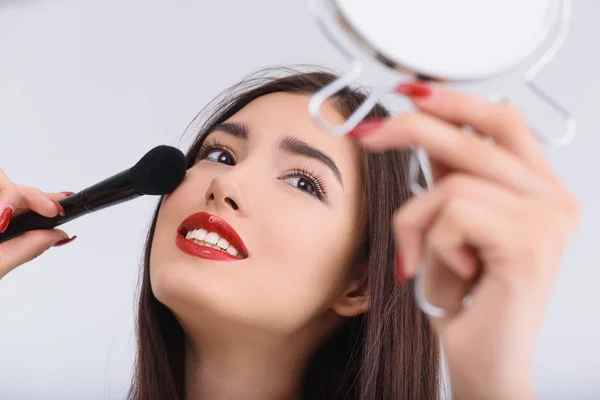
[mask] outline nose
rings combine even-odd
[[[206,193],[206,204],[215,208],[220,211],[234,211],[237,215],[244,216],[250,215],[251,208],[248,200],[243,195],[242,191],[238,185],[220,176],[213,178]]]

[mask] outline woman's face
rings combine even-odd
[[[190,319],[218,324],[222,320],[230,324],[286,334],[292,333],[332,312],[353,313],[337,304],[343,303],[358,279],[351,265],[353,253],[361,235],[363,224],[358,218],[362,200],[362,188],[358,148],[349,139],[327,134],[314,126],[307,112],[309,95],[274,93],[255,99],[209,134],[194,166],[189,169],[182,184],[163,201],[158,217],[151,254],[150,267],[152,289],[156,297],[188,324],[195,324]],[[185,236],[189,230],[204,228],[216,240],[228,240],[217,244],[234,246],[229,252],[205,247],[178,236],[178,231]],[[322,108],[322,115],[330,122],[341,123],[344,119],[331,104]],[[190,224],[181,225],[186,218],[197,213]],[[205,234],[199,230],[194,234],[198,241]],[[216,223],[213,215],[226,222]]]

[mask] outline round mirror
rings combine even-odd
[[[541,138],[549,144],[558,146],[570,142],[575,132],[575,123],[569,112],[533,82],[535,77],[555,55],[567,34],[572,0],[309,0],[309,6],[325,35],[347,56],[354,61],[349,72],[314,95],[309,106],[309,112],[316,124],[332,134],[344,135],[356,126],[384,94],[391,92],[400,79],[423,79],[447,82],[473,81],[490,78],[513,69],[524,63],[546,43],[552,34],[555,38],[538,59],[532,62],[524,77],[524,83],[545,103],[555,110],[565,121],[564,133],[561,137]],[[403,75],[388,87],[378,87],[370,96],[341,126],[331,126],[320,117],[320,107],[326,100],[344,87],[354,83],[362,75],[364,66],[357,52]]]
[[[351,0],[327,0],[336,12],[338,20],[362,48],[374,54],[387,65],[400,71],[439,80],[460,81],[488,78],[516,67],[538,49],[556,25],[561,9],[562,0],[371,0],[367,1]]]

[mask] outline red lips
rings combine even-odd
[[[210,232],[214,232],[226,240],[238,250],[240,256],[244,258],[248,258],[248,251],[245,245],[235,230],[224,220],[220,217],[203,212],[199,212],[188,217],[182,222],[177,231],[176,244],[181,250],[191,255],[212,260],[231,261],[239,261],[240,259],[229,254],[223,251],[200,245],[192,241],[185,238],[186,233],[194,229],[204,229]]]

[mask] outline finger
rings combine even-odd
[[[50,218],[56,216],[60,213],[64,213],[62,206],[54,199],[51,198],[38,189],[33,187],[17,184],[16,186],[21,196],[20,202],[17,207],[19,209],[31,210],[39,214]],[[24,210],[19,210],[20,215]]]
[[[65,211],[58,203],[58,201],[70,196],[73,192],[46,193],[42,192],[37,189],[20,185],[16,186],[20,188],[21,193],[27,193],[31,196],[23,196],[20,205],[14,212],[14,216],[20,215],[29,211],[32,210],[42,215],[49,217],[53,217]],[[41,207],[45,207],[47,213],[44,214],[36,210],[41,210]],[[41,197],[47,198],[51,202],[49,202]]]
[[[475,268],[471,265],[465,266],[478,256],[482,259],[487,259],[493,244],[498,244],[498,240],[506,240],[506,233],[510,231],[509,223],[515,225],[515,216],[507,209],[490,203],[486,203],[470,198],[462,198],[451,202],[439,215],[426,236],[425,243],[425,259],[431,261],[426,265],[425,278],[425,288],[429,301],[436,305],[450,310],[458,308],[462,300],[469,292],[480,272],[479,268],[485,266],[483,262],[477,263]],[[465,259],[465,252],[471,252],[469,257]],[[473,253],[476,248],[477,254]],[[471,246],[471,250],[466,250]]]
[[[502,208],[520,217],[521,201],[518,195],[492,182],[486,181],[480,178],[458,173],[454,173],[441,180],[437,186],[432,189],[408,200],[394,215],[393,228],[398,247],[402,249],[404,260],[404,272],[407,277],[414,276],[424,249],[425,237],[438,216],[452,201],[464,198],[470,198],[479,203],[491,204],[498,208]],[[471,272],[458,269],[454,271],[459,275]],[[450,260],[446,260],[451,264]]]
[[[507,102],[492,102],[475,95],[466,93],[439,85],[426,85],[421,83],[400,85],[398,88],[401,93],[403,88],[409,88],[414,85],[430,89],[430,96],[410,97],[415,106],[422,111],[459,126],[469,126],[479,133],[493,138],[494,142],[512,152],[539,173],[549,177],[554,175],[537,139],[519,111],[511,104]]]
[[[465,247],[461,248],[461,243],[444,243],[444,239],[449,239],[444,235],[456,233],[451,226],[445,225],[443,221],[435,223],[427,237],[422,262],[419,267],[423,276],[423,289],[427,300],[434,305],[449,310],[455,310],[459,308],[462,300],[468,293],[478,273],[478,261],[475,255],[469,253]],[[438,241],[441,237],[442,242]]]
[[[8,178],[1,168],[0,171],[0,233],[4,231],[7,228],[14,213],[15,209],[20,201],[21,196],[15,184],[11,181]]]
[[[51,199],[52,200],[58,201],[70,196],[74,194],[73,192],[42,192],[43,195]]]
[[[450,123],[422,113],[407,113],[388,120],[380,127],[367,132],[361,131],[362,136],[350,135],[364,145],[374,151],[383,151],[396,148],[422,147],[426,150],[430,159],[454,170],[462,171],[488,179],[524,192],[541,189],[543,182],[538,174],[507,150],[488,142],[476,135],[467,135],[458,128]]]
[[[18,266],[34,259],[43,253],[52,246],[63,240],[68,240],[69,236],[63,231],[59,229],[51,229],[49,230],[39,230],[29,231],[20,236],[0,244],[0,279]]]

